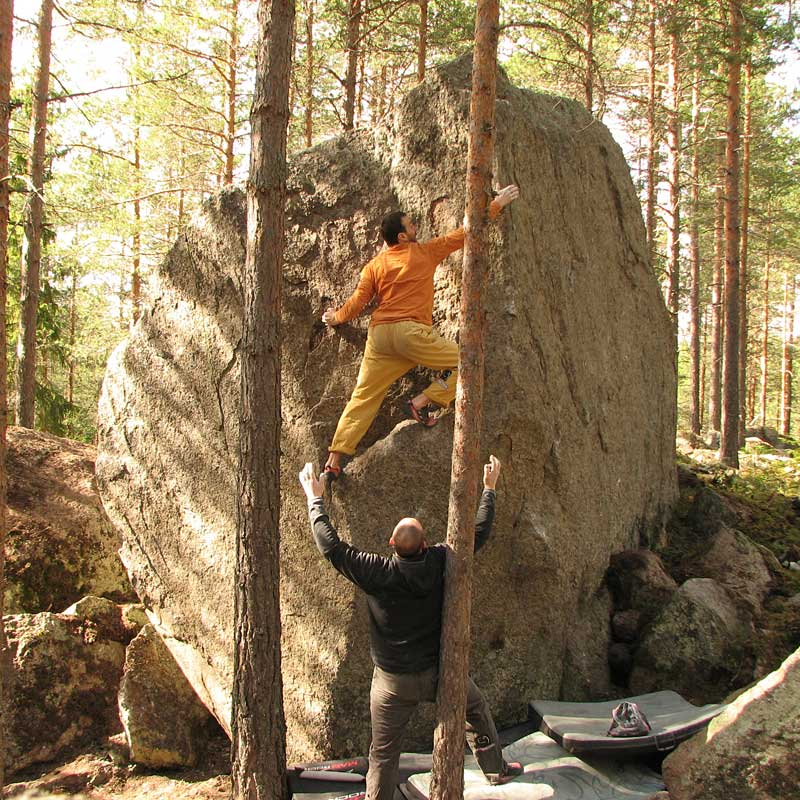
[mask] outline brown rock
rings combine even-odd
[[[635,642],[638,636],[641,625],[642,616],[640,612],[634,609],[615,613],[612,618],[612,631],[614,639],[619,642],[628,643]]]
[[[734,686],[734,681],[747,682],[747,677],[741,673],[746,664],[746,640],[750,630],[747,620],[743,620],[735,604],[726,590],[711,579],[691,579],[683,584],[644,634],[634,657],[634,666],[629,685],[633,695],[670,688],[693,702],[702,704],[721,700]]]
[[[723,713],[711,721],[707,729],[679,746],[663,763],[663,775],[672,800],[798,800],[800,794],[800,649],[783,662],[780,668],[763,679],[732,702]]]
[[[524,717],[527,697],[607,689],[608,596],[602,581],[610,554],[658,534],[677,490],[674,462],[675,380],[670,323],[648,261],[640,208],[623,156],[608,131],[576,103],[521,91],[500,78],[496,179],[521,183],[525,197],[506,211],[491,236],[492,279],[483,298],[488,318],[486,381],[493,399],[485,405],[484,448],[505,462],[495,534],[476,562],[472,667],[502,723]],[[379,251],[379,220],[391,208],[401,207],[417,219],[422,240],[462,221],[470,68],[464,60],[437,69],[400,104],[392,129],[339,138],[299,154],[290,166],[283,299],[282,567],[283,670],[290,759],[365,751],[368,744],[368,689],[371,673],[366,614],[356,590],[321,561],[312,541],[296,471],[307,460],[320,461],[353,385],[363,350],[367,319],[328,332],[319,320],[325,306],[343,301],[355,286],[360,266]],[[121,553],[150,618],[194,688],[224,727],[229,727],[232,674],[231,652],[239,377],[240,273],[244,258],[244,203],[242,193],[228,190],[210,201],[161,266],[152,300],[131,337],[111,357],[100,404],[98,478],[106,507],[126,539]],[[428,375],[416,371],[394,386],[343,480],[334,488],[331,511],[343,537],[364,548],[385,553],[392,524],[410,513],[422,518],[433,542],[445,536],[453,416],[429,431],[402,419],[402,396],[426,385]],[[438,271],[435,321],[444,334],[455,337],[459,290],[458,257]],[[430,741],[431,726],[411,726],[409,748]],[[603,621],[574,627],[575,618]]]
[[[122,538],[109,521],[97,494],[94,479],[95,449],[91,446],[25,428],[9,427],[8,432],[8,531],[5,544],[5,613],[31,613],[64,609],[86,595],[104,596],[118,601],[135,598],[118,553]]]
[[[51,760],[68,749],[97,737],[118,731],[121,727],[116,708],[116,699],[129,633],[110,614],[101,613],[99,623],[85,616],[45,613],[31,615],[13,615],[5,618],[11,666],[6,676],[9,702],[6,717],[6,768],[10,774],[33,764]]]
[[[711,578],[727,589],[731,596],[744,613],[752,617],[759,617],[763,610],[763,603],[772,585],[772,578],[764,557],[760,549],[744,534],[736,530],[722,526],[712,539],[710,549],[698,562],[685,565],[685,573],[692,577],[704,577]]]
[[[205,733],[212,718],[197,696],[152,625],[147,624],[127,648],[124,672],[119,693],[119,709],[130,751],[130,759],[135,763],[152,768],[162,768],[192,766],[196,764],[206,738]]]

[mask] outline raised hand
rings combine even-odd
[[[489,462],[484,467],[484,488],[494,490],[498,480],[501,468],[501,463],[494,455],[490,455]]]

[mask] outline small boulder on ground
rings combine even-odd
[[[216,724],[207,710],[202,704],[153,626],[149,624],[145,625],[127,649],[124,672],[119,693],[119,709],[133,762],[152,768],[182,767],[195,765],[203,748],[210,726]]]
[[[707,728],[679,746],[663,763],[663,775],[672,800],[798,800],[800,796],[800,649],[795,652],[776,670],[731,702],[727,709],[712,721]]]
[[[87,613],[48,613],[11,615],[5,618],[8,652],[4,678],[8,701],[5,717],[6,755],[6,771],[11,774],[36,763],[52,760],[69,748],[121,729],[116,702],[125,656],[125,648],[133,632],[123,621],[121,608],[105,599],[92,598],[79,604],[71,611],[83,606]]]
[[[700,560],[690,565],[686,565],[685,572],[692,577],[703,577],[712,578],[725,588],[743,612],[752,617],[757,617],[763,612],[763,603],[772,585],[772,577],[762,552],[745,534],[723,525],[712,539],[710,548]]]
[[[97,492],[94,477],[95,449],[88,445],[25,428],[9,427],[7,459],[8,481],[8,530],[5,543],[5,614],[31,613],[64,609],[86,595],[104,596],[116,601],[136,600],[118,553],[123,539],[107,517]]]
[[[644,634],[634,657],[634,665],[629,684],[633,695],[664,689],[674,690],[691,701],[700,703],[717,702],[725,696],[737,679],[741,686],[743,665],[747,663],[745,642],[749,629],[727,591],[714,580],[697,578],[686,581]]]

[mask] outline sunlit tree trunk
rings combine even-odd
[[[469,661],[472,569],[474,542],[474,511],[477,501],[483,410],[485,312],[481,299],[484,295],[489,266],[487,233],[488,199],[491,195],[499,17],[499,0],[478,0],[476,16],[466,189],[466,232],[459,318],[460,350],[447,537],[449,548],[442,625],[442,643],[437,701],[437,726],[435,730],[431,794],[432,800],[463,800],[464,727],[466,710],[466,685]]]
[[[76,364],[75,354],[76,340],[77,304],[77,266],[73,263],[71,269],[70,300],[69,329],[68,393],[68,402],[73,405],[74,399],[75,368]]]
[[[584,56],[585,60],[584,87],[585,103],[588,111],[593,114],[594,98],[594,36],[595,32],[594,17],[594,4],[593,0],[585,0],[585,18],[584,47],[585,51]]]
[[[693,71],[692,89],[691,150],[690,172],[691,222],[689,229],[690,239],[690,372],[690,429],[693,437],[699,437],[701,429],[702,404],[701,395],[701,359],[700,280],[700,233],[699,226],[700,204],[699,133],[700,109],[700,71],[697,65]]]
[[[305,113],[305,141],[306,147],[311,147],[313,140],[313,127],[314,99],[313,94],[315,69],[314,56],[314,0],[306,0],[306,58]]]
[[[133,204],[134,210],[134,221],[132,251],[132,257],[133,267],[131,285],[132,318],[134,323],[138,321],[141,309],[141,226],[142,222],[141,211],[140,189],[142,185],[141,173],[140,129],[137,119],[134,129],[134,171],[135,175],[134,184],[135,199]]]
[[[361,0],[348,0],[347,15],[347,34],[346,39],[347,61],[347,68],[344,87],[345,91],[345,129],[349,130],[354,127],[356,90],[359,59],[359,40],[361,27],[362,5]]]
[[[417,80],[421,83],[425,78],[427,51],[428,21],[428,8],[429,4],[428,0],[419,0],[420,14],[418,38],[417,69]]]
[[[721,431],[722,383],[723,329],[724,308],[723,302],[724,224],[724,142],[721,142],[718,155],[719,163],[717,183],[715,190],[715,211],[714,215],[715,225],[713,273],[711,290],[712,298],[712,324],[710,385],[709,390],[709,423],[713,431]]]
[[[230,186],[233,182],[234,160],[234,149],[236,134],[237,69],[238,57],[238,20],[239,0],[231,0],[229,18],[227,69],[227,76],[225,82],[226,95],[225,132],[225,163],[223,183]]]
[[[286,153],[295,6],[293,0],[260,0],[258,12],[259,33],[255,88],[251,117],[251,152],[247,196],[247,250],[243,282],[244,315],[241,348],[241,384],[234,623],[234,681],[232,702],[232,791],[234,800],[287,800],[289,792],[286,770],[286,732],[282,694],[280,592],[280,565],[281,297],[282,271],[285,235]]]
[[[725,210],[726,239],[725,246],[725,334],[723,368],[722,424],[719,457],[721,462],[728,467],[738,468],[739,432],[739,343],[740,331],[739,286],[740,208],[739,200],[740,94],[742,12],[739,0],[730,0],[728,23],[729,27],[730,47],[728,57]]]
[[[5,540],[7,524],[7,481],[6,452],[8,400],[7,393],[7,313],[8,231],[10,204],[9,185],[9,156],[10,96],[13,30],[13,0],[0,0],[0,660],[4,659],[6,647],[5,631],[3,622],[5,581]],[[0,667],[0,791],[4,785],[4,768],[6,757],[5,730],[5,697],[4,670]]]
[[[791,418],[793,386],[793,348],[795,317],[795,276],[787,273],[785,277],[784,290],[784,329],[782,355],[782,372],[781,415],[780,428],[782,435],[791,436]]]
[[[767,211],[764,274],[764,287],[761,346],[760,354],[761,358],[761,384],[759,413],[760,425],[763,429],[766,425],[767,392],[768,386],[768,355],[770,295],[770,280],[772,253],[772,225],[770,204],[768,202]]]
[[[26,202],[23,227],[24,231],[22,269],[20,280],[20,313],[17,345],[16,396],[16,417],[18,425],[30,428],[34,426],[34,413],[36,374],[36,340],[42,241],[44,163],[46,143],[53,0],[42,0],[38,36],[38,60],[33,103],[33,116],[31,130],[30,191]]]
[[[741,235],[740,240],[740,285],[739,298],[740,304],[739,365],[739,385],[741,410],[739,428],[740,443],[744,443],[746,418],[746,383],[748,324],[748,250],[750,191],[750,158],[752,127],[751,92],[751,64],[749,60],[744,66],[744,107],[742,155]]]
[[[680,40],[676,6],[673,4],[668,36],[669,46],[667,93],[668,100],[667,111],[667,142],[668,146],[667,167],[669,190],[669,200],[667,228],[667,269],[669,280],[668,307],[672,315],[675,334],[675,344],[677,348],[677,332],[680,295],[680,201],[681,184],[680,163],[681,135],[679,113],[680,104],[679,63]]]
[[[700,383],[699,406],[699,421],[701,431],[705,423],[705,408],[706,378],[708,358],[709,332],[709,317],[708,308],[704,309],[702,328],[703,336],[702,356],[699,385]]]
[[[658,146],[656,122],[656,105],[657,101],[656,88],[657,59],[656,42],[656,5],[655,0],[650,0],[648,7],[649,11],[648,30],[648,90],[647,113],[647,151],[645,221],[649,260],[652,268],[656,268],[656,247],[655,243],[656,229],[656,218],[658,159]]]

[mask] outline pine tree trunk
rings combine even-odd
[[[232,787],[234,800],[284,800],[289,797],[286,769],[285,723],[282,694],[280,594],[280,487],[281,375],[280,352],[281,289],[284,242],[288,105],[295,9],[293,0],[260,0],[258,13],[259,31],[255,91],[251,115],[251,156],[247,195],[247,255],[243,281],[244,311],[241,364],[240,450],[237,505],[238,525],[235,589],[234,678],[232,717]]]
[[[360,27],[362,11],[361,0],[348,0],[346,50],[347,48],[347,68],[345,80],[345,130],[351,130],[354,126],[356,91],[358,64]]]
[[[740,262],[740,286],[739,290],[740,308],[739,379],[740,402],[741,408],[739,428],[740,443],[744,444],[746,418],[746,390],[748,319],[748,246],[750,198],[750,158],[752,127],[751,88],[751,64],[749,59],[744,68],[745,76],[744,97],[744,125],[742,149],[742,188],[741,211]]]
[[[229,19],[227,77],[225,82],[226,98],[225,168],[223,180],[224,185],[229,185],[233,184],[234,160],[234,148],[236,133],[237,68],[238,38],[238,16],[239,0],[231,0]]]
[[[656,213],[658,173],[658,147],[656,121],[656,69],[657,65],[656,36],[656,19],[657,15],[655,0],[650,0],[649,5],[648,40],[648,91],[647,114],[647,149],[645,218],[648,253],[651,268],[656,269],[656,251],[655,247],[656,225]]]
[[[429,4],[428,0],[419,0],[420,13],[418,43],[417,74],[418,82],[422,82],[425,78],[427,51],[428,15],[428,8]]]
[[[677,335],[680,292],[680,163],[681,134],[679,115],[680,94],[679,81],[679,57],[680,41],[676,21],[672,20],[670,25],[667,93],[668,97],[667,124],[667,136],[668,152],[667,167],[669,186],[669,200],[667,234],[667,249],[669,288],[667,306],[672,315],[675,337],[675,345],[677,349]],[[677,13],[673,4],[673,14]]]
[[[728,467],[738,468],[739,432],[739,340],[740,336],[739,279],[740,218],[739,189],[740,170],[739,161],[740,133],[740,82],[742,45],[741,38],[742,16],[740,0],[731,0],[729,7],[729,25],[730,47],[728,59],[725,212],[726,235],[725,240],[725,335],[723,369],[722,423],[719,457],[721,462]]]
[[[305,107],[305,139],[306,147],[311,147],[313,140],[313,124],[314,102],[313,96],[314,78],[314,36],[313,32],[314,20],[314,0],[306,0],[306,66]]]
[[[584,45],[585,53],[584,90],[586,107],[590,114],[593,113],[594,97],[594,6],[593,0],[586,0],[585,11],[585,26]]]
[[[435,731],[431,793],[432,800],[461,800],[463,796],[464,730],[466,707],[466,684],[469,662],[472,569],[474,541],[474,511],[477,501],[483,409],[485,311],[482,303],[488,271],[488,242],[487,237],[488,199],[491,193],[499,17],[499,0],[479,0],[477,5],[470,119],[468,166],[466,185],[466,232],[459,321],[460,351],[447,538],[449,549],[446,575],[437,707],[438,723]]]
[[[133,264],[131,287],[132,318],[134,323],[138,321],[141,310],[141,202],[139,195],[142,184],[141,179],[140,130],[137,120],[134,129],[134,186],[135,196],[133,205],[134,215],[133,242],[132,248]]]
[[[704,416],[706,387],[706,377],[708,357],[709,333],[709,318],[707,306],[704,310],[702,328],[702,354],[699,384],[699,425],[701,432],[705,422]]]
[[[724,311],[723,296],[724,224],[724,144],[722,142],[718,156],[719,161],[718,178],[715,193],[715,229],[712,289],[712,324],[709,414],[709,423],[713,431],[721,431],[722,381],[723,328]]]
[[[70,303],[69,326],[69,342],[68,402],[73,405],[74,399],[75,364],[76,364],[75,354],[77,309],[77,266],[73,263],[71,269]]]
[[[7,250],[10,203],[9,190],[9,157],[10,95],[13,29],[13,0],[0,0],[0,662],[4,661],[6,652],[6,642],[3,618],[5,582],[5,540],[7,524],[7,487],[6,442],[8,402],[7,391],[7,267],[8,255]],[[6,757],[5,730],[5,696],[4,671],[0,665],[0,791],[4,785],[4,768]]]
[[[784,297],[784,332],[782,354],[782,382],[781,423],[780,428],[782,435],[787,437],[791,435],[792,388],[793,368],[793,339],[795,319],[795,277],[787,274],[785,278]]]
[[[31,135],[30,183],[31,189],[26,202],[23,227],[24,232],[22,269],[20,279],[20,314],[18,330],[16,384],[17,389],[16,406],[16,419],[19,426],[30,428],[34,427],[34,412],[36,377],[36,341],[40,278],[43,213],[43,188],[45,147],[46,143],[53,0],[42,0],[39,23],[37,76],[35,86]]]
[[[759,409],[760,427],[765,429],[766,423],[767,391],[768,385],[768,346],[769,324],[769,303],[771,260],[771,240],[772,230],[771,211],[768,203],[767,210],[766,243],[764,278],[764,292],[762,326],[762,335],[760,356],[761,370],[760,402]]]
[[[701,357],[700,282],[700,237],[699,224],[700,206],[699,131],[700,109],[700,69],[696,66],[693,71],[692,95],[690,184],[691,224],[689,228],[690,242],[690,383],[690,428],[693,439],[699,437],[701,429],[701,416],[702,412],[700,367]],[[695,30],[699,27],[696,23]]]

